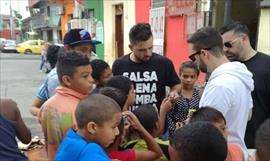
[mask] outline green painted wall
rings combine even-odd
[[[97,20],[97,21],[101,21],[102,23],[103,24],[104,24],[103,7],[103,0],[84,0],[84,5],[85,9],[94,9],[94,15]],[[97,54],[99,58],[104,59],[104,43],[97,45],[96,48],[96,54]]]

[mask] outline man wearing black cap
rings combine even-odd
[[[95,46],[94,45],[102,43],[100,41],[92,40],[89,32],[83,29],[71,29],[64,37],[64,45],[65,51],[72,51],[72,50],[86,55],[89,56],[90,60],[97,59],[97,57],[93,50]],[[92,58],[94,59],[91,59]]]
[[[83,29],[72,29],[64,35],[64,51],[75,51],[84,55],[86,55],[89,57],[90,61],[98,58],[94,52],[93,53],[93,48],[94,48],[96,44],[100,44],[101,42],[94,40],[91,39],[91,36],[89,32]],[[45,101],[55,94],[55,89],[59,84],[58,76],[57,75],[56,68],[55,68],[51,70],[51,71],[47,76],[43,83],[39,88],[37,92],[36,98],[33,102],[30,111],[36,117],[38,113],[40,108]]]

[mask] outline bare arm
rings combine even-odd
[[[17,103],[11,99],[1,99],[0,112],[6,119],[11,120],[15,122],[16,122],[16,135],[21,142],[22,140],[22,143],[27,144],[31,141],[31,133],[29,129],[26,126],[23,120],[22,119],[19,109],[17,106]]]
[[[169,97],[166,97],[162,102],[160,108],[160,125],[159,134],[161,135],[164,131],[165,124],[166,120],[166,116],[168,112],[172,109],[172,103]]]
[[[37,97],[35,97],[37,98],[33,101],[32,106],[30,110],[31,114],[35,116],[37,116],[40,111],[41,106],[42,106],[45,101],[42,100]]]
[[[177,93],[181,92],[182,87],[181,84],[178,84],[174,85],[172,88],[171,86],[170,92],[177,92]]]
[[[179,93],[181,93],[182,88],[181,84],[176,84],[178,85],[174,85],[174,86],[170,88],[170,92],[169,95],[172,99],[173,97],[173,100],[175,100],[179,97]]]
[[[123,114],[127,115],[130,123],[133,128],[139,131],[139,132],[141,136],[145,141],[147,145],[148,150],[135,150],[135,160],[138,161],[151,161],[157,159],[162,155],[162,151],[158,144],[156,142],[154,138],[146,131],[137,118],[133,113],[129,111],[125,111]]]
[[[27,127],[22,119],[19,109],[18,110],[17,105],[15,109],[16,116],[16,120],[17,124],[16,129],[16,134],[18,138],[22,143],[27,144],[31,141],[31,133],[29,129]]]

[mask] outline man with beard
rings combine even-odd
[[[244,138],[247,122],[249,117],[249,113],[253,106],[251,94],[254,88],[252,76],[252,73],[248,71],[245,65],[239,62],[230,62],[227,58],[223,52],[223,47],[222,38],[220,34],[213,28],[209,27],[205,27],[198,30],[187,40],[191,54],[189,58],[197,64],[202,72],[206,72],[210,74],[210,76],[200,101],[200,107],[206,106],[211,107],[216,109],[222,113],[226,119],[228,128],[228,143],[235,143],[239,144],[245,153],[245,158],[248,158],[246,146],[244,142]]]
[[[129,33],[129,38],[130,42],[129,47],[132,52],[119,58],[113,63],[112,70],[114,75],[122,75],[127,77],[133,82],[135,87],[136,99],[135,104],[128,110],[134,110],[139,106],[143,104],[151,104],[159,109],[162,101],[166,95],[165,87],[169,86],[171,90],[170,95],[173,100],[179,97],[178,92],[180,89],[180,81],[174,69],[172,61],[165,57],[155,53],[153,53],[153,38],[152,34],[151,27],[148,23],[138,23],[132,27]]]
[[[248,123],[245,136],[245,142],[248,148],[255,148],[254,144],[255,136],[257,130],[262,123],[268,118],[270,118],[270,60],[270,56],[260,52],[255,51],[250,45],[249,32],[248,28],[243,24],[239,22],[234,22],[227,25],[220,29],[220,33],[222,34],[223,42],[223,49],[227,57],[232,61],[239,61],[245,64],[249,70],[253,73],[254,84],[255,88],[252,94],[253,102],[254,106],[251,120]]]

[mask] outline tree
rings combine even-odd
[[[21,23],[22,16],[18,11],[14,10],[15,17],[14,21],[16,25],[16,27],[20,27]]]

